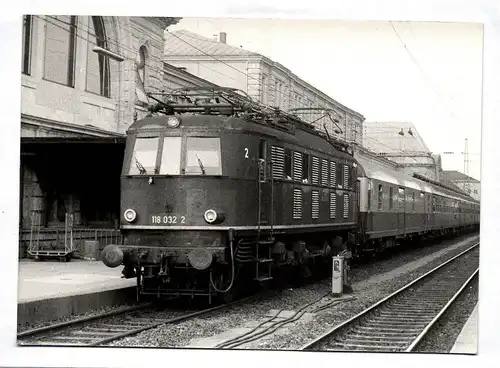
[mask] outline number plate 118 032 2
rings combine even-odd
[[[151,218],[151,223],[154,224],[165,224],[169,225],[180,224],[185,224],[186,220],[186,216],[166,215],[152,215]]]

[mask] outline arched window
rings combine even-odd
[[[146,68],[147,54],[147,50],[145,46],[141,46],[137,55],[136,60],[136,103],[140,105],[147,105],[149,102],[146,93],[145,89],[146,83]]]
[[[98,16],[93,16],[89,18],[88,35],[87,67],[86,86],[86,90],[93,93],[99,94],[105,97],[110,97],[110,74],[109,59],[108,57],[94,52],[92,47],[97,46],[107,49],[107,43],[104,24],[102,17]]]

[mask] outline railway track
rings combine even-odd
[[[218,344],[215,348],[220,349],[233,349],[244,346],[246,344],[261,339],[274,333],[279,329],[288,324],[293,323],[299,320],[307,313],[316,313],[339,304],[355,299],[354,297],[346,297],[339,299],[335,298],[335,300],[327,297],[331,294],[328,293],[323,296],[298,308],[290,314],[285,312],[290,312],[283,309],[277,311],[275,315],[260,323],[248,332],[233,338],[224,341]]]
[[[152,302],[137,306],[129,307],[89,317],[82,318],[22,332],[17,335],[18,345],[27,346],[100,346],[116,340],[167,324],[172,324],[210,313],[226,309],[254,298],[256,296],[251,296],[233,302],[205,309],[191,313],[155,308]]]
[[[471,247],[368,308],[314,340],[303,346],[300,350],[319,351],[346,351],[411,352],[425,336],[435,323],[474,278],[479,274],[479,242]]]

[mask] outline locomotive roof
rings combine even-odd
[[[369,178],[378,180],[392,184],[438,195],[446,197],[451,199],[464,201],[475,204],[479,203],[473,199],[459,193],[455,193],[451,191],[433,184],[417,179],[406,174],[387,167],[382,166],[372,162],[364,157],[357,157],[361,176],[365,176]]]
[[[334,156],[350,160],[355,160],[352,156],[331,145],[326,137],[321,136],[319,131],[311,129],[303,129],[299,126],[292,130],[282,129],[278,126],[233,116],[189,114],[178,115],[181,121],[180,127],[184,128],[188,127],[193,130],[208,131],[206,130],[246,131],[251,133],[274,138],[280,141],[287,143],[309,148],[318,151],[327,155]],[[162,115],[146,117],[133,123],[127,131],[127,134],[145,130],[147,131],[170,130],[167,124],[167,120],[168,116]]]

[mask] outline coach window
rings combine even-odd
[[[220,138],[194,137],[188,137],[187,140],[186,164],[185,173],[189,175],[222,175],[220,148]]]
[[[389,189],[389,209],[393,209],[393,189],[391,186]]]
[[[135,141],[131,162],[129,170],[129,175],[155,174],[156,161],[158,150],[159,137],[138,137]]]
[[[383,189],[382,185],[379,185],[378,188],[378,210],[382,210],[383,196]]]
[[[309,155],[307,154],[303,154],[302,157],[302,183],[307,184],[309,183]]]
[[[161,165],[159,171],[160,175],[180,175],[181,147],[181,137],[165,137],[164,139],[163,150],[161,158]]]
[[[292,159],[291,150],[287,148],[285,150],[285,179],[290,180],[292,179]]]
[[[412,196],[412,210],[415,210],[415,194],[413,191]]]

